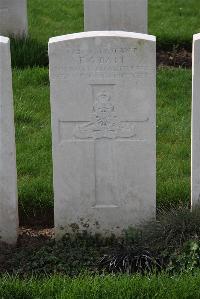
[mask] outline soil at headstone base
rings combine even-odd
[[[174,67],[191,68],[192,66],[192,53],[189,51],[183,48],[181,49],[173,50],[169,51],[165,51],[160,49],[157,50],[157,66],[165,66]]]
[[[33,208],[33,210],[26,213],[20,208],[19,211],[19,217],[20,227],[24,226],[34,228],[40,229],[41,227],[44,228],[50,228],[54,227],[54,210],[53,208],[49,208],[34,210]]]
[[[17,244],[14,246],[10,245],[0,242],[0,273],[21,274],[30,274],[32,270],[34,270],[34,264],[33,269],[30,268],[32,263],[33,256],[37,253],[38,250],[44,246],[47,246],[52,240],[54,236],[54,232],[53,228],[39,228],[20,227],[19,232],[19,236]],[[29,260],[30,266],[28,263]]]

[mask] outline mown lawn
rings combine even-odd
[[[178,206],[180,204],[190,204],[190,139],[191,105],[191,90],[192,82],[190,70],[165,68],[158,70],[157,79],[157,203],[158,207],[172,205]]]
[[[13,78],[15,110],[17,153],[18,181],[20,209],[27,215],[36,213],[36,211],[53,207],[52,170],[51,143],[49,85],[47,68],[29,68],[22,70],[15,69]],[[161,206],[167,207],[170,205],[189,204],[190,192],[190,118],[191,96],[191,71],[182,69],[173,69],[163,68],[158,70],[157,81],[157,204],[159,209]]]
[[[190,47],[192,42],[192,38],[193,34],[200,32],[200,25],[199,21],[200,15],[200,1],[196,0],[149,0],[149,30],[150,34],[157,36],[158,45],[162,47],[168,47],[173,44],[181,46]]]
[[[173,42],[177,43],[190,42],[193,34],[200,31],[200,25],[199,21],[200,15],[200,4],[199,0],[149,0],[149,33],[157,36],[159,41],[163,43]],[[36,0],[28,0],[29,16],[30,34],[32,38],[40,42],[45,43],[48,41],[49,37],[76,32],[83,31],[83,0],[50,0],[46,1]]]
[[[93,277],[89,276],[83,276],[78,278],[72,279],[65,277],[54,276],[50,278],[42,279],[33,279],[21,280],[17,278],[5,276],[0,279],[0,298],[19,299],[45,298],[66,299],[76,299],[80,298],[93,299],[114,299],[118,298],[123,299],[148,299],[152,298],[167,299],[196,299],[200,298],[200,290],[199,286],[200,280],[200,273],[198,272],[195,274],[186,274],[174,277],[170,277],[163,274],[158,276],[154,275],[148,277],[136,276],[131,277],[126,275],[122,276],[97,276]]]
[[[38,209],[53,207],[52,174],[51,140],[50,117],[50,102],[48,73],[48,69],[40,68],[36,68],[32,69],[28,68],[22,71],[18,70],[14,70],[13,75],[14,100],[15,106],[16,139],[17,149],[17,160],[18,180],[19,200],[20,206],[25,214],[30,215],[34,215]]]

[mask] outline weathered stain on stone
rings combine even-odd
[[[69,226],[71,227],[73,232],[75,232],[79,231],[79,225],[76,223],[71,223]]]

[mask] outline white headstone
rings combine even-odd
[[[126,31],[143,33],[147,33],[148,29],[148,0],[84,0],[84,25],[85,31],[96,30],[122,30]]]
[[[27,0],[0,0],[0,35],[9,36],[22,37],[27,35],[28,28],[27,13]]]
[[[193,35],[193,61],[192,72],[193,76],[192,105],[192,160],[191,181],[191,191],[192,207],[200,203],[200,116],[199,118],[200,112],[200,34]]]
[[[50,39],[49,44],[51,95],[53,148],[55,210],[55,228],[57,239],[66,233],[81,232],[85,230],[91,233],[100,233],[106,235],[113,233],[119,235],[126,229],[154,216],[155,212],[156,184],[156,139],[155,135],[156,95],[156,46],[155,37],[148,35],[124,32],[91,32],[67,35]]]
[[[13,105],[12,82],[10,48],[10,43],[8,38],[0,37],[0,241],[7,242],[5,243],[13,244],[17,241],[18,229],[18,211],[17,188],[16,159],[15,139],[14,116]]]

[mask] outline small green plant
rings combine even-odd
[[[100,262],[100,266],[109,272],[113,273],[120,272],[124,273],[145,272],[151,272],[158,271],[162,269],[166,269],[171,272],[192,271],[200,266],[200,207],[196,207],[193,211],[183,207],[178,209],[172,209],[169,211],[163,211],[159,213],[157,219],[146,223],[137,230],[133,229],[129,229],[126,233],[126,239],[121,248],[117,248],[115,252],[103,258]]]
[[[167,271],[171,273],[184,272],[193,272],[198,268],[200,267],[200,241],[191,240],[191,241],[186,242],[183,247],[179,250],[177,250],[170,256],[170,260],[169,264],[167,268]]]

